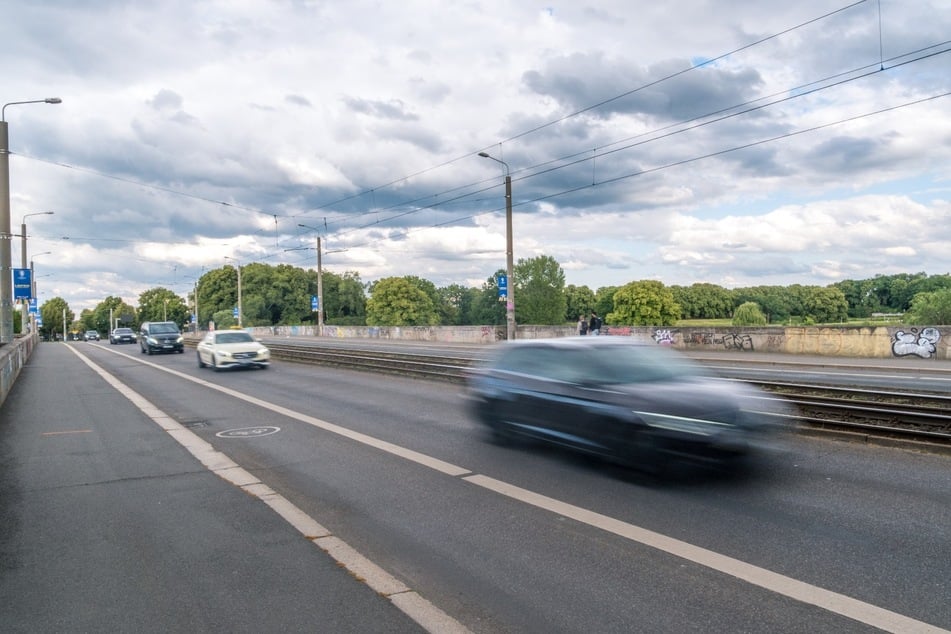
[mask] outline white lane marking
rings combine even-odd
[[[563,502],[425,455],[321,420],[150,362],[135,359],[141,363],[263,408],[368,445],[456,477],[496,493],[648,546],[787,597],[878,628],[884,631],[905,634],[951,634],[951,630],[947,630],[853,598],[723,555],[608,516]]]
[[[838,593],[823,589],[710,550],[579,507],[482,475],[475,474],[462,479],[502,495],[600,529],[737,578],[768,590],[890,632],[947,633],[945,630]]]
[[[307,539],[334,559],[356,578],[387,599],[397,608],[428,632],[436,634],[471,634],[468,629],[392,575],[337,537],[293,504],[214,447],[180,424],[83,354],[70,346],[71,350],[87,365],[149,418],[167,432],[213,473],[247,492],[266,504]]]

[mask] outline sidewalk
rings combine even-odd
[[[389,601],[349,573],[263,503],[209,471],[171,437],[60,342],[39,344],[0,410],[0,628],[5,632],[363,632],[419,632],[424,630]]]

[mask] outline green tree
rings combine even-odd
[[[51,338],[56,334],[63,336],[64,340],[75,317],[74,313],[70,310],[67,302],[62,297],[55,297],[45,302],[39,309],[39,312],[43,322],[42,334]],[[64,310],[65,312],[65,329],[64,326]]]
[[[360,279],[359,274],[351,271],[345,272],[342,276],[324,271],[323,280],[325,311],[325,322],[340,325],[364,325],[366,321],[366,306],[367,300],[364,285]],[[313,286],[313,294],[316,294],[316,286]]]
[[[497,326],[506,324],[506,304],[499,300],[498,289],[498,277],[505,274],[505,269],[500,269],[492,276],[488,278],[479,289],[475,289],[470,308],[469,323],[477,325],[490,325]]]
[[[516,322],[520,324],[549,325],[564,324],[567,306],[564,292],[565,284],[565,275],[557,261],[549,256],[542,255],[532,258],[519,260],[513,272],[516,282],[515,302]]]
[[[180,325],[185,322],[189,313],[184,299],[168,289],[161,287],[156,287],[145,291],[139,295],[139,309],[138,313],[139,323],[147,321],[173,321]]]
[[[930,325],[935,326],[951,324],[951,287],[929,292],[919,293],[912,299],[910,308],[903,318],[905,323],[913,325]]]
[[[680,317],[681,309],[674,299],[673,294],[661,282],[653,280],[645,280],[627,284],[616,292],[613,297],[614,311],[607,314],[606,323],[617,325],[660,326],[673,325]]]
[[[459,284],[454,284],[437,289],[438,298],[437,307],[437,311],[440,317],[440,324],[445,325],[463,325],[468,309],[468,304],[472,299],[469,289]]]
[[[767,323],[767,319],[756,302],[745,302],[737,307],[733,314],[732,321],[732,326],[765,326]]]
[[[431,297],[416,284],[415,280],[402,277],[390,277],[376,281],[371,288],[371,296],[366,305],[366,323],[371,326],[432,326],[438,324],[438,316]]]
[[[588,286],[581,286],[569,285],[565,287],[566,308],[565,321],[569,323],[576,322],[579,316],[583,315],[589,316],[592,309],[595,309],[596,301],[595,293]]]
[[[848,302],[840,289],[833,286],[825,287],[805,287],[802,303],[802,314],[810,319],[815,323],[839,323],[848,321]]]
[[[605,317],[615,310],[614,294],[621,288],[617,286],[606,286],[598,289],[595,294],[595,304],[593,308],[600,316]]]
[[[723,319],[729,317],[734,309],[733,293],[727,289],[717,285],[708,283],[696,283],[688,287],[678,286],[669,287],[677,304],[681,306],[683,319]]]

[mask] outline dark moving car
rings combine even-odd
[[[136,342],[136,336],[134,332],[131,328],[124,327],[120,327],[114,329],[110,334],[110,344],[123,344],[127,343],[132,344]]]
[[[94,330],[87,330],[82,337],[86,341],[99,341],[100,337],[98,332]]]
[[[618,463],[657,471],[673,458],[684,457],[728,462],[748,454],[756,445],[768,438],[781,422],[782,404],[769,400],[752,386],[711,376],[689,359],[668,348],[655,345],[639,345],[624,337],[571,337],[558,339],[522,340],[499,344],[489,360],[473,372],[468,383],[468,397],[473,412],[499,442],[526,437],[596,455]]]
[[[151,354],[159,352],[170,352],[184,353],[184,340],[176,322],[145,322],[141,324],[138,338],[141,352]]]

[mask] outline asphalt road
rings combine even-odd
[[[314,545],[260,500],[211,472],[177,442],[179,436],[132,407],[124,394],[138,393],[187,430],[405,585],[411,592],[473,632],[791,632],[946,631],[951,625],[951,458],[797,436],[776,447],[745,478],[690,468],[664,481],[534,446],[493,446],[465,412],[458,386],[281,363],[266,371],[199,371],[193,353],[146,358],[133,347],[93,343],[41,344],[0,412],[0,562],[0,624],[11,631],[413,631],[421,626]],[[80,354],[115,378],[113,387],[74,354]]]

